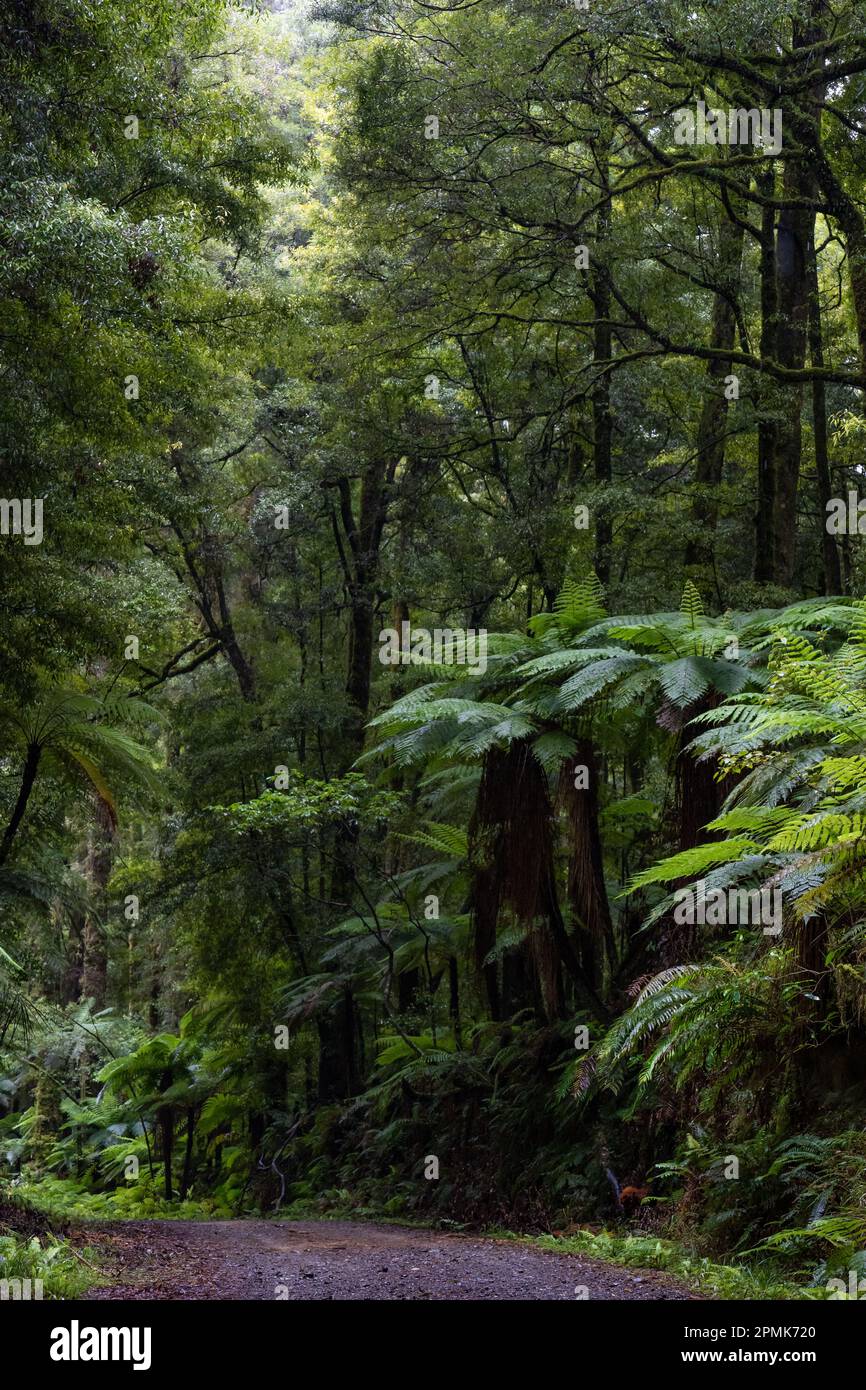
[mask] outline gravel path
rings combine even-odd
[[[77,1242],[97,1248],[114,1281],[111,1287],[93,1289],[88,1297],[100,1300],[572,1300],[582,1296],[594,1300],[688,1300],[695,1296],[662,1273],[622,1268],[584,1257],[543,1251],[511,1241],[353,1222],[236,1220],[220,1222],[146,1221],[90,1224],[75,1231]]]

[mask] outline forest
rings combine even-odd
[[[39,1278],[49,1298],[76,1297],[102,1267],[98,1238],[76,1245],[78,1228],[175,1221],[390,1222],[400,1229],[501,1236],[664,1276],[713,1299],[854,1299],[866,1272],[866,202],[866,0],[51,0],[2,0],[0,21],[0,1280]]]

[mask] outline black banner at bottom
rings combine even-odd
[[[52,1383],[100,1381],[106,1373],[144,1376],[186,1373],[253,1374],[258,1381],[268,1367],[300,1370],[310,1355],[322,1358],[321,1371],[331,1377],[337,1364],[356,1374],[371,1367],[383,1350],[383,1337],[394,1340],[395,1351],[404,1337],[417,1332],[418,1371],[431,1370],[430,1347],[449,1359],[447,1338],[452,1331],[461,1337],[451,1350],[462,1360],[471,1346],[487,1368],[501,1364],[505,1375],[517,1375],[514,1314],[500,1324],[503,1303],[491,1303],[483,1313],[475,1301],[470,1314],[461,1303],[436,1300],[435,1309],[378,1302],[324,1300],[320,1302],[163,1302],[0,1302],[0,1337],[6,1358],[16,1348],[25,1356],[28,1370]],[[672,1302],[576,1301],[568,1306],[548,1304],[533,1315],[522,1300],[518,1360],[549,1367],[550,1338],[556,1338],[563,1352],[585,1365],[599,1355],[619,1374],[630,1369],[666,1375],[675,1368],[700,1375],[706,1367],[757,1369],[771,1376],[792,1366],[821,1377],[856,1358],[863,1343],[864,1320],[855,1300],[836,1302],[722,1302],[697,1299]]]

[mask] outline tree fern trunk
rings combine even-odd
[[[31,743],[27,747],[18,796],[11,816],[0,842],[0,866],[7,861],[14,839],[26,812],[27,807],[37,776],[42,750],[38,743]]]

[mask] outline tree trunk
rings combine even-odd
[[[539,1019],[557,1017],[561,1000],[561,987],[557,979],[556,961],[555,956],[542,964],[546,978],[543,984],[539,979],[538,966],[531,938],[527,938],[502,954],[501,964],[501,983],[502,1017],[506,1020],[521,1012],[531,1010]]]
[[[181,1201],[185,1199],[190,1189],[192,1181],[192,1169],[194,1149],[195,1108],[191,1106],[187,1111],[186,1120],[186,1139],[184,1160],[179,1194]]]
[[[381,459],[375,459],[368,464],[361,482],[358,519],[354,516],[348,479],[341,479],[339,487],[341,520],[351,559],[342,551],[349,602],[349,638],[346,689],[351,711],[348,733],[353,760],[363,748],[370,697],[375,601],[375,585],[378,573],[381,543],[387,512],[387,493],[395,471],[395,465],[387,466]]]
[[[810,209],[784,208],[780,212],[777,233],[777,288],[778,292],[777,361],[786,368],[801,369],[805,366],[809,303],[808,262],[814,227],[814,212]],[[786,403],[777,427],[774,456],[774,503],[772,523],[773,580],[786,589],[793,586],[796,558],[798,484],[801,467],[803,388],[799,383],[786,387]],[[786,164],[783,187],[786,198],[808,198],[813,192],[812,180],[807,170],[795,159]]]
[[[97,800],[84,871],[93,901],[84,922],[83,942],[82,996],[93,1000],[97,1009],[102,1008],[105,1002],[107,978],[107,942],[101,918],[105,905],[106,891],[112,868],[115,827],[113,814],[103,801]]]
[[[822,560],[822,588],[825,595],[841,594],[843,590],[840,557],[835,538],[827,529],[827,503],[833,495],[833,488],[828,449],[826,398],[825,382],[816,378],[812,384],[812,411],[816,472],[816,484]],[[813,367],[823,367],[823,341],[816,249],[814,235],[809,245],[808,264],[809,296],[809,340],[810,362]]]
[[[457,1048],[462,1049],[462,1040],[459,995],[459,974],[457,957],[451,955],[448,963],[449,977],[449,1014]]]
[[[334,1007],[318,1019],[319,1051],[318,1080],[318,1100],[326,1105],[347,1098],[356,1092],[359,1084],[356,1050],[356,1024],[354,996],[347,984],[341,991],[339,1000]]]
[[[709,361],[697,435],[695,477],[696,491],[692,506],[692,533],[686,546],[685,561],[687,566],[715,568],[715,539],[719,507],[717,492],[723,477],[726,442],[728,400],[725,394],[725,379],[731,372],[731,360],[717,356]],[[720,352],[730,351],[734,347],[736,328],[735,299],[739,282],[744,232],[741,225],[725,221],[720,226],[719,273],[720,290],[714,297],[709,346]]]
[[[242,696],[245,701],[252,702],[256,695],[256,683],[253,669],[241,649],[232,625],[229,621],[220,629],[220,642],[223,650],[236,675]]]
[[[783,197],[804,204],[780,209],[776,239],[776,276],[777,294],[776,361],[784,368],[801,371],[805,364],[810,303],[810,264],[815,222],[816,162],[808,146],[819,142],[820,122],[820,101],[824,91],[822,83],[814,84],[804,92],[804,100],[811,137],[804,150],[785,159]],[[803,389],[802,382],[785,387],[785,400],[776,432],[773,471],[774,503],[771,535],[773,580],[785,589],[793,586],[796,563],[797,521],[797,497],[801,465]],[[813,48],[824,37],[819,14],[823,7],[823,0],[813,3],[811,19],[802,25],[796,18],[793,23],[793,46],[805,53],[799,67],[804,73],[815,67]]]
[[[377,458],[368,463],[361,481],[358,520],[354,514],[349,478],[341,478],[338,483],[339,515],[331,518],[349,600],[349,633],[346,690],[350,708],[347,730],[346,765],[350,765],[363,749],[370,699],[376,581],[382,537],[387,514],[388,490],[396,472],[396,462],[389,465]],[[356,1043],[356,1007],[350,987],[345,985],[339,1007],[323,1015],[318,1021],[319,1043],[319,1097],[325,1102],[353,1095],[359,1083]],[[347,827],[341,834],[336,848],[330,898],[351,908],[356,837]]]
[[[716,779],[717,761],[714,757],[698,760],[683,744],[689,742],[693,735],[689,722],[717,704],[718,696],[712,696],[701,700],[684,710],[675,712],[669,707],[670,722],[665,721],[665,727],[672,727],[675,720],[679,726],[678,746],[675,764],[675,834],[678,853],[690,849],[712,837],[704,827],[718,815],[727,788]],[[697,944],[697,928],[694,922],[677,923],[672,915],[664,920],[660,940],[658,963],[665,968],[692,960]],[[677,888],[691,886],[691,879],[687,878],[672,886]]]
[[[174,1126],[174,1110],[171,1105],[167,1104],[159,1107],[157,1111],[157,1121],[160,1129],[162,1153],[164,1165],[164,1194],[167,1201],[171,1201],[173,1196],[172,1169]],[[159,1088],[161,1092],[168,1090],[172,1084],[172,1074],[169,1069],[162,1073]]]
[[[605,965],[612,974],[616,964],[616,952],[603,867],[603,856],[599,825],[598,773],[594,748],[590,740],[580,740],[575,758],[575,768],[586,769],[586,787],[575,787],[571,765],[564,768],[562,781],[569,818],[570,836],[568,879],[568,898],[578,941],[581,964],[595,991],[600,992],[603,986]]]
[[[593,330],[593,361],[596,373],[591,395],[593,438],[593,461],[596,486],[602,489],[612,481],[612,441],[613,425],[610,401],[610,374],[608,367],[612,352],[611,297],[607,268],[603,262],[604,246],[609,234],[611,213],[610,200],[605,200],[599,208],[596,219],[595,245],[590,263],[589,293],[593,308],[595,322]],[[596,515],[594,569],[601,583],[606,586],[610,578],[612,542],[612,521],[607,509],[609,502],[602,494],[601,505]],[[599,165],[599,176],[607,181],[607,155]]]
[[[82,980],[84,956],[84,941],[85,915],[79,911],[75,910],[69,913],[69,925],[66,946],[66,962],[61,989],[61,1003],[66,1004],[80,1001],[82,993]],[[58,928],[60,915],[58,912]]]
[[[401,1014],[416,1006],[421,983],[420,970],[416,966],[402,972],[398,977],[398,1010]]]
[[[0,866],[7,861],[15,836],[26,812],[27,806],[35,783],[42,752],[41,744],[31,743],[27,747],[18,796],[11,816],[0,843]]]
[[[483,972],[494,1021],[501,1010],[494,966],[484,963],[494,947],[501,916],[507,910],[510,919],[525,926],[548,1013],[558,1010],[560,992],[554,968],[557,960],[571,980],[580,1003],[602,1017],[606,1011],[582,965],[562,918],[556,883],[552,811],[546,775],[526,742],[516,741],[506,749],[491,748],[485,756],[481,780],[469,830],[469,858],[472,871],[471,897],[476,967]]]
[[[760,377],[757,385],[758,401],[758,474],[755,525],[754,579],[760,583],[770,583],[774,575],[773,550],[773,520],[775,503],[774,464],[776,425],[775,411],[775,386],[769,377]],[[760,290],[761,324],[760,355],[763,360],[774,359],[776,350],[777,304],[775,235],[775,208],[763,207],[760,242]],[[757,179],[758,192],[766,199],[775,195],[775,174],[772,166]]]

